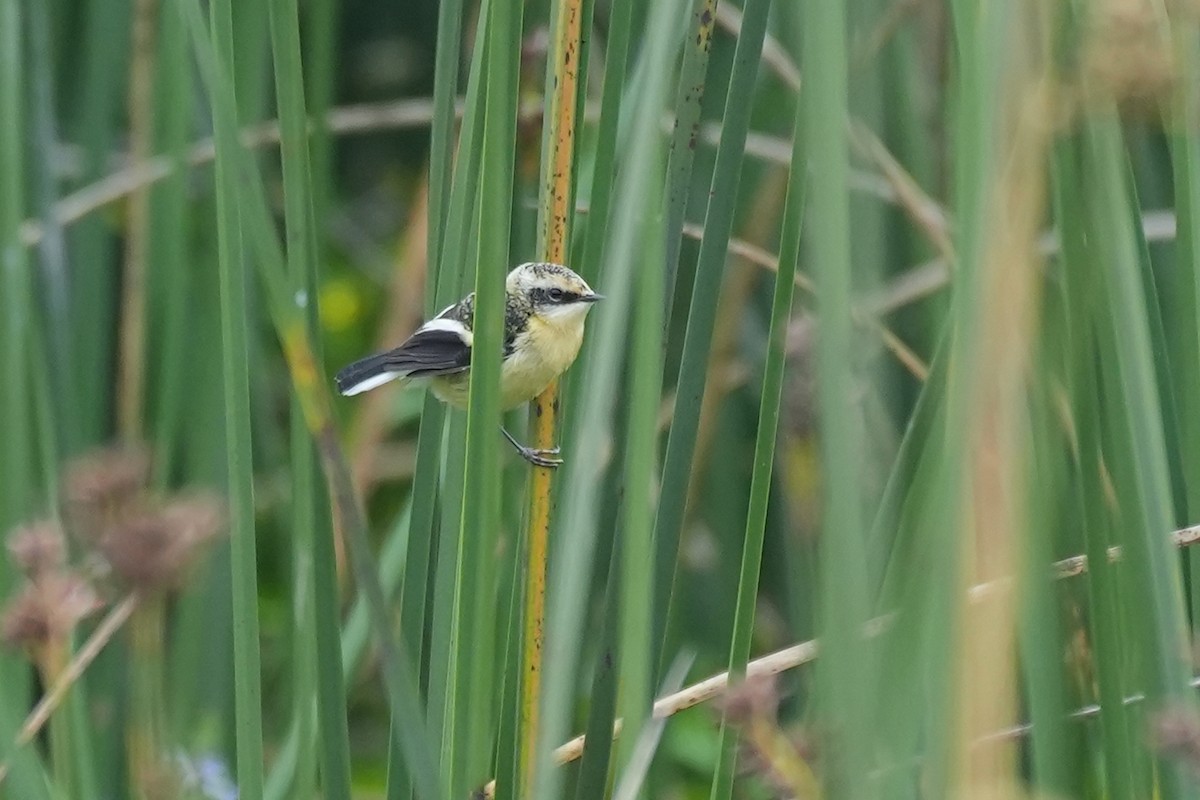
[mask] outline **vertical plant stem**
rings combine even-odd
[[[707,84],[707,71],[717,17],[717,0],[696,0],[692,18],[692,29],[686,39],[675,104],[675,119],[668,165],[666,228],[665,232],[667,277],[665,298],[673,298],[682,241],[682,230],[686,220],[697,140],[699,136],[702,106]],[[674,570],[674,564],[663,564],[660,559],[658,579],[660,583],[666,569]],[[666,308],[663,325],[669,324],[670,309]]]
[[[72,229],[68,241],[72,261],[91,266],[74,272],[71,277],[72,361],[69,367],[75,393],[88,401],[75,404],[79,418],[74,425],[80,447],[110,438],[112,416],[110,359],[118,326],[115,303],[97,300],[116,296],[119,272],[110,255],[117,243],[110,225],[95,217]],[[85,151],[84,179],[90,181],[102,177],[108,169],[108,159],[119,143],[119,115],[112,112],[120,104],[126,81],[129,44],[129,0],[87,0],[83,14],[87,34],[81,54],[76,84],[60,106],[73,114],[64,135],[82,144]]]
[[[163,740],[165,728],[163,717],[164,701],[163,680],[165,621],[165,608],[162,596],[146,597],[135,609],[129,626],[132,684],[131,688],[133,711],[128,734],[129,764],[134,796],[141,798],[154,797],[167,763]]]
[[[804,51],[805,96],[805,134],[811,167],[811,195],[820,200],[813,204],[810,232],[816,287],[819,298],[821,331],[817,344],[818,396],[824,502],[822,516],[822,592],[824,613],[820,667],[824,680],[824,709],[841,733],[839,740],[845,747],[828,778],[842,787],[847,796],[868,799],[869,702],[872,681],[860,634],[868,618],[869,600],[866,582],[859,467],[860,431],[852,395],[851,355],[854,349],[851,303],[852,273],[846,127],[848,96],[846,45],[846,6],[834,3],[810,3],[806,8]]]
[[[466,420],[460,413],[443,416],[437,401],[428,398],[423,427],[430,424],[429,441],[435,444],[445,433],[445,444],[440,444],[443,466],[440,474],[427,474],[431,486],[437,485],[441,509],[436,560],[430,571],[433,578],[433,601],[427,690],[431,739],[441,744],[443,775],[453,768],[448,755],[454,748],[455,682],[451,680],[457,665],[455,602],[464,491]],[[478,211],[485,118],[485,76],[492,59],[490,39],[481,29],[476,32],[468,81],[466,105],[437,278],[438,305],[454,302],[467,289],[463,266],[476,263],[479,248]],[[427,454],[432,460],[426,469],[436,469],[438,449],[431,447]],[[483,0],[479,18],[489,20],[490,0]],[[444,429],[432,424],[443,419],[450,420]],[[437,404],[439,409],[431,414],[428,406]]]
[[[61,713],[50,726],[50,749],[57,786],[68,797],[83,796],[76,768],[76,757],[73,752],[72,729],[72,720],[69,706],[64,706]],[[69,638],[54,637],[40,649],[38,663],[42,685],[48,687],[55,685],[70,660]]]
[[[263,791],[263,753],[257,576],[248,362],[250,347],[247,320],[245,263],[238,153],[217,146],[216,166],[223,393],[226,422],[225,435],[227,477],[230,497],[235,704],[238,785],[243,796],[260,798]],[[231,0],[215,0],[210,8],[214,61],[233,86],[234,38]],[[236,108],[213,97],[211,105],[215,129],[236,130],[238,126]]]
[[[442,258],[443,233],[448,221],[453,160],[454,102],[457,92],[463,21],[463,0],[447,0],[439,4],[434,80],[434,114],[431,122],[428,191],[425,205],[427,217],[425,228],[426,242],[425,315],[432,316],[440,307],[437,303],[448,294],[448,287],[439,290]],[[434,553],[436,505],[445,413],[440,402],[429,395],[424,403],[418,436],[413,488],[413,504],[400,607],[400,630],[403,643],[417,665],[428,662],[423,646],[431,559]],[[411,774],[404,763],[398,743],[404,721],[393,718],[390,739],[387,786],[388,800],[405,800],[413,794]]]
[[[152,202],[155,220],[150,258],[155,267],[147,286],[157,288],[151,299],[161,323],[154,332],[158,353],[149,383],[153,384],[154,407],[147,396],[146,416],[154,415],[154,428],[145,433],[153,442],[153,486],[165,489],[173,470],[180,466],[181,425],[188,410],[188,383],[193,373],[188,351],[192,307],[193,253],[188,240],[192,231],[187,174],[182,166],[190,139],[194,110],[192,73],[185,28],[178,14],[166,13],[160,17],[159,60],[156,66],[157,102],[155,113],[159,137],[156,148],[174,161],[175,169],[154,192]]]
[[[654,560],[653,524],[655,511],[653,491],[659,456],[658,415],[661,401],[666,277],[665,270],[656,267],[664,263],[665,248],[662,236],[662,201],[664,160],[657,151],[649,170],[651,191],[644,199],[648,208],[660,210],[645,216],[640,233],[647,265],[637,272],[631,343],[629,388],[625,464],[625,492],[622,515],[620,562],[619,706],[627,734],[620,739],[615,767],[618,774],[628,774],[640,740],[638,734],[651,717],[655,651],[653,638]]]
[[[576,271],[589,280],[598,279],[606,234],[615,175],[614,164],[618,141],[618,125],[630,46],[633,0],[614,0],[610,12],[600,117],[597,127],[597,142],[593,165],[589,214],[581,220],[585,230],[582,252]]]
[[[549,122],[550,158],[543,168],[540,220],[540,250],[543,260],[562,264],[566,257],[570,225],[579,83],[578,61],[582,20],[582,0],[557,0],[552,56],[548,69],[554,70],[553,87],[545,117]],[[538,733],[545,618],[545,601],[553,469],[534,465],[531,470],[527,539],[526,578],[519,728],[520,797],[532,796]],[[549,449],[555,446],[559,386],[555,380],[532,403],[530,420],[534,448]]]
[[[966,540],[960,565],[963,584],[1002,582],[1027,563],[1043,569],[1035,548],[1022,549],[1022,540],[1039,529],[1029,517],[1040,504],[1036,489],[1047,490],[1055,475],[1049,464],[1036,462],[1032,454],[1033,436],[1025,380],[1033,365],[1033,344],[1038,333],[1042,267],[1036,241],[1042,224],[1045,168],[1049,141],[1043,121],[1050,113],[1038,78],[1041,54],[1015,16],[995,19],[989,35],[1009,42],[1008,53],[1015,54],[1005,70],[997,103],[1003,124],[997,139],[994,176],[984,176],[990,192],[978,223],[986,233],[977,269],[981,270],[980,339],[976,352],[963,351],[963,357],[986,367],[978,371],[973,382],[976,397],[969,415],[966,511],[960,536]],[[1018,707],[1017,643],[1018,595],[1012,589],[995,592],[963,609],[963,630],[957,657],[958,681],[954,794],[967,797],[1015,780],[1017,751],[1012,742],[998,742],[980,747],[974,743],[991,731],[1014,723]],[[1029,598],[1037,598],[1037,590],[1027,587]],[[1040,487],[1026,478],[1037,474]]]
[[[56,156],[60,146],[55,75],[57,41],[51,33],[51,19],[55,11],[47,4],[31,4],[27,20],[29,57],[30,110],[32,147],[27,152],[33,163],[29,179],[32,190],[30,204],[40,219],[43,234],[37,245],[36,267],[33,272],[41,301],[39,336],[43,355],[40,362],[49,386],[43,404],[54,428],[45,435],[56,440],[52,449],[56,456],[44,466],[49,472],[57,468],[57,453],[72,453],[77,449],[78,395],[73,389],[74,377],[69,369],[50,369],[48,365],[69,363],[72,356],[70,344],[71,320],[69,312],[69,274],[64,226],[57,216],[55,206],[59,193]],[[76,758],[84,758],[82,747]]]
[[[24,214],[25,181],[24,166],[24,60],[22,6],[21,0],[0,0],[0,118],[5,122],[0,128],[0,373],[10,378],[0,383],[0,473],[0,535],[25,518],[32,506],[35,419],[31,402],[29,353],[32,343],[30,334],[35,297],[26,252],[20,238],[20,227]],[[12,753],[10,744],[28,705],[29,665],[16,653],[0,651],[0,744],[0,751],[13,760],[8,788],[17,796],[39,800],[49,794],[49,780],[33,752]],[[6,560],[0,564],[0,597],[9,597],[17,574]]]
[[[1176,557],[1166,539],[1154,532],[1171,528],[1172,513],[1161,403],[1155,378],[1147,303],[1155,301],[1145,295],[1138,250],[1130,212],[1124,147],[1115,109],[1111,106],[1098,114],[1087,130],[1088,151],[1100,198],[1093,209],[1092,234],[1102,243],[1101,252],[1108,254],[1105,275],[1109,308],[1106,322],[1113,328],[1116,357],[1108,366],[1118,376],[1123,396],[1116,410],[1116,429],[1130,442],[1130,497],[1134,502],[1123,544],[1131,589],[1148,614],[1140,640],[1146,649],[1147,696],[1154,703],[1191,706],[1189,652],[1182,588]],[[1186,797],[1194,794],[1195,781],[1182,764],[1160,753],[1158,763],[1162,797]]]
[[[501,422],[500,370],[505,332],[505,289],[511,225],[521,20],[520,0],[490,0],[480,30],[486,42],[482,142],[477,213],[478,251],[475,261],[473,338],[462,499],[456,511],[460,514],[453,599],[451,674],[448,681],[450,737],[444,737],[443,769],[450,797],[466,796],[472,785],[487,776],[491,750],[494,671],[496,667],[495,566],[501,508],[498,428]]]
[[[30,403],[27,354],[34,296],[25,250],[18,234],[24,213],[23,90],[22,3],[18,0],[0,0],[0,118],[6,121],[0,128],[0,372],[10,378],[0,383],[0,469],[0,532],[7,531],[29,512],[32,499],[32,409]],[[0,738],[6,755],[28,704],[28,665],[16,653],[2,652],[0,656],[0,685],[7,687],[0,694]],[[13,754],[13,772],[9,779],[13,792],[38,787],[36,798],[47,795],[45,776],[36,775],[31,754]],[[9,597],[17,575],[7,561],[0,563],[0,597]]]
[[[1200,76],[1200,15],[1182,11],[1173,15],[1171,25],[1175,54],[1181,79],[1177,82],[1170,121],[1172,132],[1171,150],[1175,192],[1175,203],[1178,228],[1176,261],[1181,266],[1190,265],[1192,287],[1190,302],[1185,307],[1194,317],[1200,307],[1200,96],[1193,90],[1195,82]],[[1200,476],[1195,459],[1187,459],[1190,497],[1189,511],[1193,514],[1200,510]],[[1193,553],[1190,557],[1193,576],[1200,575],[1200,557]],[[1192,609],[1200,609],[1200,595],[1192,594]],[[1200,387],[1193,384],[1185,388],[1185,392],[1195,393]],[[1193,631],[1197,625],[1197,615],[1193,613]],[[1200,334],[1200,327],[1193,322],[1193,330]],[[1186,421],[1195,424],[1194,413]],[[1187,344],[1195,359],[1195,348]],[[1189,374],[1198,375],[1194,368]]]
[[[722,133],[712,174],[704,228],[690,300],[676,392],[676,403],[664,461],[661,496],[655,523],[656,553],[656,588],[655,609],[659,642],[658,668],[661,675],[670,660],[666,632],[671,612],[674,577],[688,499],[687,492],[691,477],[718,302],[736,205],[753,97],[771,0],[750,0],[746,3],[725,103]],[[672,213],[673,196],[668,195],[668,216]],[[669,172],[668,182],[677,177]]]
[[[0,368],[11,378],[0,383],[0,423],[4,444],[0,451],[0,479],[4,488],[0,493],[0,533],[19,522],[29,510],[32,489],[30,456],[33,447],[27,375],[27,360],[33,295],[26,251],[20,240],[19,229],[24,215],[23,90],[22,68],[23,62],[21,0],[1,0],[0,5],[0,115],[5,121],[0,138],[0,301],[4,306],[0,318]],[[11,584],[11,569],[6,564],[0,567],[0,592],[7,597]],[[0,656],[0,664],[13,665],[17,660],[10,656]],[[4,678],[15,679],[16,673],[8,673]]]
[[[291,790],[296,798],[311,798],[317,796],[317,717],[313,713],[313,696],[321,697],[323,687],[318,682],[318,640],[314,620],[317,612],[312,579],[317,568],[313,554],[317,531],[315,508],[316,472],[311,443],[298,402],[292,399],[290,415],[290,452],[292,463],[291,489],[294,497],[291,522],[295,539],[291,562],[292,569],[291,590],[292,643],[291,698],[293,727],[299,752]],[[336,753],[337,739],[327,734],[320,737],[320,744],[332,744]],[[328,781],[334,785],[328,793],[330,797],[338,797],[336,781]],[[270,774],[265,777],[264,792],[270,792]],[[339,683],[337,696],[340,702],[342,695]],[[323,747],[321,755],[329,750]]]
[[[1074,458],[1084,544],[1089,565],[1086,581],[1090,614],[1090,633],[1095,654],[1097,694],[1101,707],[1107,709],[1100,719],[1100,744],[1104,758],[1103,766],[1108,796],[1118,800],[1137,796],[1133,790],[1135,750],[1131,743],[1130,713],[1121,699],[1131,692],[1121,626],[1118,566],[1110,563],[1105,553],[1112,539],[1112,515],[1104,485],[1106,468],[1101,450],[1101,384],[1097,369],[1097,327],[1101,289],[1094,277],[1096,243],[1087,236],[1087,183],[1080,174],[1082,142],[1074,136],[1056,147],[1051,170],[1056,223],[1062,240],[1062,260],[1070,304],[1068,345],[1075,365],[1071,385],[1078,446]]]
[[[653,165],[662,146],[657,135],[678,39],[670,35],[647,39],[644,79],[638,83],[631,122],[634,132],[614,196],[615,216],[610,226],[603,286],[607,299],[597,311],[589,335],[596,342],[587,357],[584,379],[592,390],[583,394],[579,415],[584,424],[575,427],[564,479],[563,512],[558,526],[561,560],[556,562],[551,613],[547,630],[544,697],[537,749],[535,792],[517,797],[558,797],[558,777],[551,767],[551,751],[566,735],[574,706],[572,691],[577,681],[578,648],[586,636],[585,615],[602,499],[600,479],[606,466],[603,454],[612,430],[628,314],[633,295],[633,278],[643,265],[639,236],[647,211],[641,204],[652,193]],[[680,1],[656,4],[650,13],[648,30],[666,30],[681,8]]]
[[[431,122],[426,234],[425,314],[429,317],[439,309],[438,302],[449,293],[447,287],[439,291],[442,257],[443,232],[446,228],[451,195],[450,187],[453,161],[454,103],[457,91],[463,22],[463,0],[447,0],[439,4],[437,43],[435,54],[434,94],[434,114]],[[429,660],[423,649],[431,559],[435,551],[436,505],[445,413],[440,403],[430,395],[425,402],[419,429],[413,487],[413,504],[400,607],[400,628],[403,643],[417,665]],[[404,721],[394,718],[392,724],[387,786],[389,800],[405,800],[412,795],[412,776],[403,761],[398,741]]]
[[[784,206],[778,271],[776,275],[758,420],[750,494],[729,657],[728,671],[731,685],[745,674],[752,638],[780,412],[786,354],[786,336],[795,284],[794,280],[799,259],[806,171],[802,131],[802,106],[798,106],[787,195]],[[721,800],[732,795],[737,738],[723,717],[721,726],[719,759],[714,775],[711,793],[712,800]]]
[[[434,90],[434,109],[430,133],[430,157],[428,198],[427,253],[429,267],[427,273],[427,299],[426,312],[436,312],[435,297],[437,282],[436,278],[442,252],[443,236],[449,215],[450,189],[453,160],[453,135],[456,122],[454,104],[457,93],[463,22],[463,0],[446,0],[439,3],[438,34],[435,61]]]
[[[430,443],[446,437],[441,445],[442,471],[427,478],[437,489],[441,506],[436,559],[430,571],[433,578],[433,601],[427,690],[431,739],[439,744],[443,782],[449,792],[449,784],[462,777],[453,759],[456,748],[457,674],[459,654],[459,583],[464,501],[467,421],[462,414],[426,415],[422,427],[444,418],[449,424],[428,430]],[[467,102],[459,144],[437,282],[438,304],[449,304],[462,296],[474,276],[465,267],[477,262],[479,244],[478,211],[483,155],[484,124],[486,120],[487,74],[491,68],[492,47],[486,27],[490,18],[490,0],[484,0],[480,9],[481,26],[476,32],[467,87]],[[430,449],[427,455],[434,460],[426,469],[436,469],[438,449]]]
[[[142,185],[130,195],[122,292],[118,394],[118,429],[123,440],[131,442],[141,438],[145,367],[146,303],[147,266],[150,243],[150,188]],[[154,137],[154,75],[156,71],[156,34],[158,22],[158,0],[134,0],[132,23],[130,74],[127,109],[129,124],[130,158],[135,163],[146,162],[152,153]]]
[[[340,596],[338,591],[332,532],[325,524],[327,503],[316,479],[316,454],[307,432],[301,406],[294,398],[292,410],[293,469],[297,532],[297,589],[302,591],[294,607],[308,612],[299,618],[299,639],[315,648],[301,655],[308,662],[302,670],[298,665],[296,712],[298,720],[308,719],[313,689],[316,693],[321,747],[320,758],[323,796],[336,800],[350,797],[350,765],[339,629]],[[281,121],[281,157],[283,169],[288,270],[293,285],[302,287],[298,296],[311,342],[319,343],[319,284],[303,70],[297,0],[272,0],[268,10],[275,69],[277,104]],[[315,655],[315,686],[298,678],[308,676]],[[306,744],[311,738],[302,730],[299,741]]]

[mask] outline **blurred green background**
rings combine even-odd
[[[494,777],[501,797],[1191,797],[1196,792],[1200,731],[1193,695],[1196,555],[1188,550],[1200,500],[1200,267],[1200,6],[1186,0],[946,0],[547,1],[0,0],[0,527],[14,531],[0,586],[8,600],[0,681],[0,797],[225,797],[465,797]],[[331,375],[345,363],[403,340],[428,314],[473,289],[489,309],[510,266],[546,255],[548,203],[566,186],[566,262],[609,298],[592,316],[583,355],[565,378],[557,438],[568,464],[555,475],[541,709],[536,730],[520,715],[522,616],[528,574],[529,469],[494,437],[495,386],[478,388],[470,413],[443,412],[414,387],[334,399]],[[778,676],[652,721],[651,701],[779,650]],[[91,661],[43,728],[21,730],[22,720],[81,652]],[[584,763],[552,769],[551,746],[587,730]],[[617,716],[626,722],[613,747],[599,746]],[[785,648],[821,637],[820,656]],[[550,168],[556,146],[570,153],[566,172]],[[569,105],[579,125],[549,125]],[[580,80],[563,82],[564,53]],[[525,413],[505,420],[525,437]]]

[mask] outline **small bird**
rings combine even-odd
[[[510,410],[534,398],[573,363],[581,347],[585,320],[592,304],[601,299],[579,275],[564,266],[552,263],[524,263],[511,270],[506,279],[505,323],[500,385],[502,410]],[[473,337],[474,293],[445,309],[396,348],[361,359],[340,370],[335,378],[339,391],[346,396],[356,395],[396,379],[429,379],[430,388],[438,399],[462,410],[467,404]],[[557,447],[542,451],[522,445],[502,427],[501,432],[526,460],[536,465],[551,468],[561,465]]]

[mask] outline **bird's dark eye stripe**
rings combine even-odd
[[[550,289],[535,289],[532,291],[534,302],[541,303],[566,304],[575,302],[579,300],[581,296],[579,293],[554,287]]]

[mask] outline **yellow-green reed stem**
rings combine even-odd
[[[127,733],[127,744],[132,792],[135,797],[144,798],[155,797],[164,777],[165,754],[162,746],[165,727],[163,716],[164,702],[163,679],[164,649],[164,602],[161,596],[146,598],[134,611],[129,627],[132,686],[132,720]]]
[[[638,83],[631,124],[634,134],[622,165],[613,204],[616,215],[610,220],[603,288],[609,300],[595,312],[590,352],[581,375],[589,391],[580,393],[580,418],[584,423],[574,428],[563,497],[563,522],[556,528],[561,536],[561,559],[556,561],[553,604],[546,643],[548,650],[537,760],[536,791],[527,797],[557,797],[560,777],[551,767],[550,750],[566,737],[572,713],[580,643],[587,638],[585,618],[602,497],[599,477],[605,468],[603,453],[614,428],[614,411],[618,401],[621,367],[625,360],[627,321],[633,295],[633,279],[639,268],[646,268],[639,233],[646,217],[657,212],[658,206],[646,207],[646,198],[653,195],[654,164],[662,145],[658,135],[672,63],[680,41],[675,36],[647,37],[643,77]],[[666,31],[683,3],[673,0],[652,7],[648,30]]]
[[[81,795],[81,787],[76,770],[76,758],[73,752],[70,707],[66,706],[63,711],[50,727],[50,744],[54,774],[58,788],[67,797],[77,797]],[[43,687],[54,686],[70,661],[70,637],[50,639],[37,653],[37,664]]]
[[[548,139],[551,149],[550,159],[543,171],[541,207],[541,252],[544,260],[561,263],[566,259],[571,210],[574,146],[579,85],[578,61],[583,15],[582,0],[559,0],[555,13],[556,21],[551,68],[554,72],[554,92],[550,95],[546,118],[551,125]],[[527,536],[528,550],[524,616],[519,758],[520,797],[530,797],[533,789],[535,753],[537,740],[544,636],[546,578],[553,469],[534,466],[532,470]],[[558,405],[558,384],[556,380],[532,402],[531,417],[533,448],[549,449],[555,446]]]
[[[122,438],[131,442],[140,439],[142,426],[142,402],[145,368],[146,276],[150,244],[150,189],[145,186],[130,194],[124,270],[122,280],[122,310],[120,324],[120,349],[117,405],[118,429]],[[127,109],[129,121],[130,157],[133,163],[145,163],[152,153],[154,136],[154,77],[156,69],[156,42],[158,0],[135,0],[132,18],[130,73]]]

